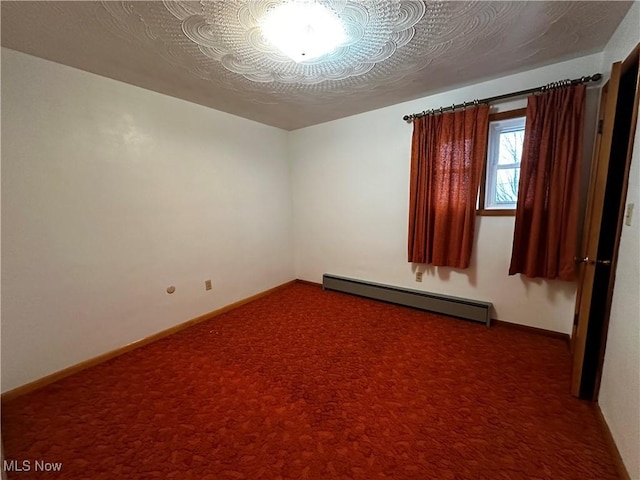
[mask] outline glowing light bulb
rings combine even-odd
[[[276,7],[269,12],[261,23],[261,29],[264,37],[274,46],[284,54],[296,62],[300,62],[316,58],[332,51],[346,40],[344,29],[337,15],[319,3],[307,2],[291,2]]]

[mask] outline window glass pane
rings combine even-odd
[[[516,208],[517,199],[520,165],[524,142],[526,118],[523,116],[491,121],[489,127],[489,133],[487,150],[486,177],[484,204],[484,209],[498,209],[511,210]]]
[[[502,132],[500,134],[500,139],[498,164],[501,165],[519,164],[522,153],[522,149],[524,136],[524,129],[518,130]]]
[[[505,168],[501,169],[498,169],[496,173],[495,198],[495,202],[498,204],[511,203],[516,203],[517,199],[519,177],[520,169],[518,168]]]

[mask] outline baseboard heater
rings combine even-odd
[[[480,322],[490,326],[492,303],[409,289],[360,280],[337,276],[329,274],[323,274],[323,289],[341,292],[415,308],[444,315]]]

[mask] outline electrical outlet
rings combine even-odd
[[[627,206],[625,217],[625,223],[628,227],[632,225],[634,206],[635,207],[634,203],[629,203]]]
[[[422,282],[423,272],[419,271],[416,271],[416,277],[415,275],[416,281],[417,282]]]
[[[205,290],[212,290],[212,284],[211,280],[205,280]]]

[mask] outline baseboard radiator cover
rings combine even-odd
[[[323,289],[336,291],[387,302],[419,309],[448,316],[484,323],[486,326],[490,326],[491,318],[492,303],[410,289],[328,274],[323,274]]]

